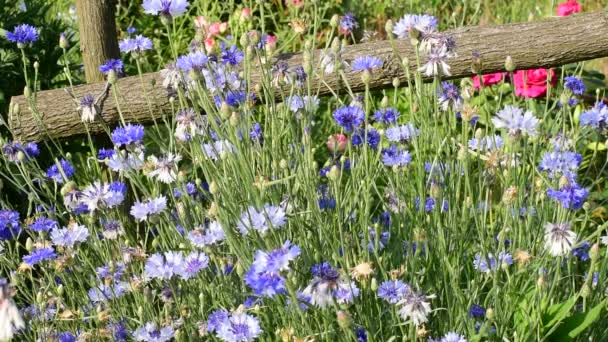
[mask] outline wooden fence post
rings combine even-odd
[[[115,18],[116,0],[76,0],[76,8],[77,12],[80,36],[80,46],[83,58],[86,79],[87,83],[92,83],[104,80],[104,75],[98,71],[99,66],[109,59],[121,57],[118,45],[117,32]]]

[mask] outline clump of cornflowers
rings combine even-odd
[[[563,176],[572,181],[576,180],[576,174],[582,161],[582,157],[580,154],[573,152],[560,152],[556,151],[554,152],[548,152],[544,154],[538,168],[541,171],[547,172],[549,178],[555,179],[559,179],[559,177]]]
[[[126,38],[119,42],[119,48],[121,52],[126,53],[132,53],[135,57],[153,48],[153,44],[150,39],[142,35],[138,35],[133,38]]]
[[[300,255],[301,251],[297,245],[292,245],[290,241],[286,241],[281,248],[268,252],[258,250],[254,256],[254,260],[250,268],[244,278],[245,283],[252,289],[256,295],[261,296],[273,297],[278,294],[282,294],[286,293],[285,280],[281,273],[290,271],[289,263],[296,259]]]
[[[388,141],[396,143],[404,143],[411,142],[412,140],[420,135],[421,131],[415,127],[412,123],[409,123],[397,126],[393,126],[386,129],[385,134]]]
[[[61,159],[46,170],[46,176],[50,179],[54,180],[55,182],[60,184],[70,179],[74,175],[76,170],[72,164],[68,161],[64,159]]]
[[[147,279],[155,279],[168,280],[174,277],[187,280],[195,276],[208,267],[209,259],[205,253],[201,252],[191,252],[189,255],[185,256],[179,251],[170,251],[163,254],[157,253],[153,254],[147,259],[144,270],[144,277]]]
[[[376,122],[386,124],[386,125],[395,123],[400,116],[400,112],[397,110],[393,108],[384,108],[380,109],[375,112],[373,117]]]
[[[356,105],[349,105],[338,108],[334,111],[333,116],[334,120],[347,132],[351,132],[362,125],[365,118],[365,114],[362,108]]]
[[[385,166],[393,167],[406,166],[410,164],[412,160],[412,157],[409,151],[400,149],[395,145],[390,145],[389,147],[384,149],[381,151],[382,161]]]
[[[402,39],[406,39],[410,38],[413,33],[413,35],[424,34],[428,34],[432,33],[436,31],[438,26],[438,19],[430,15],[422,14],[424,15],[406,14],[394,25],[393,32],[398,38]]]
[[[496,113],[496,116],[492,118],[492,122],[497,129],[506,129],[509,135],[513,137],[522,136],[528,136],[535,137],[538,133],[538,127],[539,121],[531,111],[525,111],[520,108],[514,106],[506,105],[503,109]]]
[[[144,127],[141,125],[128,123],[123,127],[118,127],[113,130],[111,134],[111,139],[116,150],[107,150],[101,149],[99,152],[99,159],[108,165],[111,170],[118,172],[125,172],[133,170],[138,170],[142,168],[144,164],[144,148],[143,144],[144,132]]]
[[[368,146],[374,149],[378,147],[381,138],[380,134],[376,129],[372,128],[365,129],[360,129],[353,133],[351,141],[353,146],[359,146],[366,142]]]
[[[207,332],[214,333],[220,339],[227,342],[246,341],[254,341],[262,332],[260,325],[259,320],[255,317],[246,313],[231,313],[223,309],[215,310],[209,315],[207,323]]]
[[[331,304],[335,301],[339,304],[347,304],[352,303],[359,294],[360,290],[355,283],[347,279],[342,278],[337,270],[332,267],[327,261],[322,263],[312,266],[311,271],[313,278],[309,284],[302,292],[306,296],[310,299],[311,304],[322,308]]]
[[[545,249],[553,256],[563,256],[569,253],[572,249],[576,241],[577,237],[576,233],[572,231],[570,223],[566,222],[560,223],[549,223],[545,224]]]
[[[366,247],[370,253],[375,253],[376,249],[376,243],[377,245],[377,250],[382,251],[388,244],[390,236],[390,232],[388,231],[380,232],[379,238],[377,237],[376,230],[372,227],[368,227],[368,237],[369,238],[365,239],[365,233],[360,234],[360,238],[362,239],[361,244],[362,247]],[[367,239],[367,246],[366,242]]]
[[[170,326],[166,326],[158,327],[156,323],[152,322],[148,322],[143,326],[137,329],[133,333],[133,337],[136,341],[155,342],[165,342],[169,341],[174,338],[175,333],[174,329]]]
[[[130,212],[131,216],[132,216],[140,222],[146,221],[149,217],[160,214],[167,206],[167,202],[166,197],[162,196],[154,198],[148,199],[142,202],[140,201],[136,201],[131,208]]]
[[[38,33],[35,27],[28,24],[22,24],[14,27],[13,32],[7,31],[6,34],[6,38],[10,41],[17,44],[18,48],[24,48],[26,45],[37,41],[39,37]]]
[[[578,78],[574,76],[568,76],[564,78],[564,87],[569,90],[570,90],[572,94],[577,95],[583,95],[586,90],[586,86],[583,81]]]
[[[474,268],[478,271],[482,273],[489,273],[497,270],[500,268],[505,268],[513,264],[513,259],[510,253],[504,252],[499,252],[497,256],[495,256],[491,253],[484,255],[480,253],[477,253],[473,262]]]
[[[547,196],[552,199],[556,201],[561,203],[563,208],[572,210],[576,210],[581,209],[583,205],[589,194],[589,190],[585,188],[580,186],[577,182],[572,180],[568,180],[560,179],[560,183],[566,183],[561,185],[559,189],[555,189],[551,188],[547,190]]]
[[[4,144],[1,149],[2,154],[8,161],[16,163],[26,162],[33,158],[37,157],[40,153],[37,143],[31,142],[25,144],[15,141],[12,142],[8,142]]]
[[[283,205],[275,206],[277,205],[265,204],[259,211],[255,206],[250,206],[246,211],[241,214],[237,228],[243,236],[247,235],[251,230],[257,231],[260,235],[265,235],[271,228],[278,229],[284,226],[287,222],[287,216],[286,209]]]
[[[608,125],[608,106],[600,101],[595,104],[593,108],[584,112],[580,114],[579,121],[582,126],[587,126],[598,129],[604,131]]]
[[[188,0],[144,0],[142,6],[146,14],[156,15],[160,15],[166,18],[176,17],[185,14],[189,5]]]

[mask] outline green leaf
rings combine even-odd
[[[607,149],[605,143],[599,142],[592,142],[587,145],[587,149],[589,149],[593,151],[603,151]]]
[[[578,313],[571,316],[564,320],[562,324],[549,336],[548,341],[571,341],[598,319],[606,303],[602,302],[585,313]]]
[[[542,321],[545,328],[549,329],[556,324],[564,319],[569,315],[570,311],[575,304],[578,297],[571,297],[568,301],[550,306],[543,315]]]

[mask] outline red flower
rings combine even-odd
[[[582,9],[580,4],[575,0],[570,0],[558,5],[557,10],[557,15],[560,16],[567,16],[574,13],[580,13]]]
[[[491,85],[500,83],[502,81],[503,77],[506,77],[506,73],[502,72],[497,73],[487,74],[486,74],[482,76],[483,78],[483,85],[485,86],[489,86]],[[473,84],[476,89],[479,89],[481,85],[480,86],[479,78],[476,74],[473,78]]]
[[[555,85],[557,78],[555,72],[551,69],[544,69],[521,70],[517,71],[514,76],[514,83],[516,87],[515,94],[521,96],[535,98],[545,96],[547,88],[547,79],[550,78],[550,84]]]
[[[335,153],[337,152],[340,153],[344,152],[346,148],[348,141],[348,137],[343,134],[337,133],[330,136],[329,136],[328,140],[326,144],[330,152]]]

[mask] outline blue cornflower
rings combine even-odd
[[[119,264],[111,265],[107,264],[101,267],[96,267],[97,279],[100,280],[109,279],[114,281],[118,281],[125,273],[125,263],[117,263]]]
[[[441,108],[446,111],[451,107],[455,110],[459,110],[463,102],[462,96],[461,98],[459,91],[457,86],[451,83],[445,81],[441,83],[441,89],[437,89],[438,97],[438,101]]]
[[[29,228],[33,231],[38,232],[47,232],[53,229],[58,227],[58,223],[54,220],[44,217],[38,217],[33,223],[29,224]]]
[[[353,14],[351,13],[347,13],[339,19],[339,30],[342,35],[350,35],[353,31],[355,29],[359,27],[359,25],[356,20]]]
[[[184,258],[182,253],[169,251],[164,253],[164,256],[159,253],[156,253],[152,255],[147,259],[144,270],[144,276],[148,279],[155,279],[153,278],[168,280],[175,276],[182,276],[185,271]]]
[[[59,342],[75,342],[77,341],[77,337],[73,334],[69,332],[60,332],[62,333],[58,333],[56,337],[58,341]]]
[[[122,60],[118,59],[109,59],[103,64],[99,66],[99,71],[104,74],[107,75],[112,71],[114,71],[120,77],[123,73],[123,64]]]
[[[589,254],[590,244],[589,242],[583,242],[577,247],[573,249],[572,249],[571,253],[581,261],[588,261],[590,258]]]
[[[12,142],[5,143],[2,147],[1,151],[4,156],[8,160],[12,162],[17,162],[26,161],[39,155],[40,151],[36,143],[31,142],[24,145],[16,141]],[[25,158],[20,159],[19,152],[24,154]]]
[[[404,241],[403,245],[404,251],[404,253],[407,257],[411,248],[411,255],[415,255],[419,247],[420,247],[420,255],[424,256],[426,253],[426,245],[425,243],[413,242],[411,243],[407,241]]]
[[[62,183],[73,176],[75,172],[75,169],[70,162],[62,158],[57,165],[57,163],[48,168],[46,172],[47,177],[52,179],[58,183]],[[65,180],[64,178],[65,175]]]
[[[390,124],[396,122],[400,115],[399,111],[393,108],[388,108],[384,109],[381,109],[377,110],[374,114],[374,120],[380,123],[386,124]]]
[[[378,131],[373,128],[369,128],[367,131],[367,144],[374,149],[378,147],[380,140],[380,135]],[[353,146],[358,146],[362,144],[365,138],[366,133],[365,129],[358,129],[352,136],[351,141]]]
[[[365,328],[361,327],[357,327],[355,330],[355,335],[357,339],[357,342],[366,342],[368,341],[367,332]]]
[[[390,147],[382,150],[382,159],[385,166],[406,166],[410,164],[412,159],[411,154],[407,151],[403,150],[399,150],[396,145],[391,145]]]
[[[188,72],[192,70],[200,72],[204,68],[208,65],[209,59],[207,55],[202,52],[191,52],[190,54],[184,55],[178,57],[175,64],[177,68],[185,72]]]
[[[586,86],[583,82],[583,81],[576,77],[572,76],[568,76],[564,78],[564,87],[570,90],[573,94],[578,95],[582,95],[586,90]]]
[[[144,13],[154,15],[174,16],[179,16],[183,14],[187,11],[189,4],[187,0],[144,0],[142,6],[144,10]]]
[[[370,72],[374,69],[381,68],[383,65],[383,61],[381,58],[370,56],[359,56],[354,59],[351,65],[352,71],[366,71]]]
[[[124,145],[126,147],[138,145],[142,145],[144,134],[144,126],[136,124],[128,124],[124,127],[117,127],[111,134],[111,139],[116,147],[120,147]]]
[[[209,264],[209,258],[205,253],[201,252],[192,252],[185,258],[184,265],[184,272],[181,278],[187,280],[193,277],[198,274],[202,270],[207,268]]]
[[[311,268],[311,274],[315,277],[317,277],[325,281],[329,282],[333,282],[338,281],[339,275],[338,271],[331,266],[327,261],[322,263],[313,265]]]
[[[115,152],[115,150],[111,149],[100,148],[98,152],[98,159],[101,160],[110,159],[114,156]]]
[[[473,150],[483,152],[487,152],[497,150],[503,147],[503,141],[502,137],[498,135],[493,136],[486,136],[479,138],[473,138],[468,141],[468,147]]]
[[[378,297],[392,304],[396,304],[408,295],[410,291],[410,286],[407,284],[399,280],[392,281],[386,281],[381,284],[378,288]]]
[[[149,322],[144,326],[139,328],[133,332],[133,337],[136,341],[153,342],[167,342],[173,339],[175,333],[173,328],[170,325],[163,327],[158,328],[156,324],[157,323]],[[166,1],[168,0],[161,0]]]
[[[35,27],[27,24],[23,24],[15,26],[13,32],[6,31],[6,38],[10,41],[19,45],[23,45],[25,44],[32,43],[38,40],[38,33]]]
[[[386,138],[391,142],[402,143],[410,141],[420,135],[420,130],[416,128],[413,124],[409,123],[403,125],[390,127],[386,129],[385,134]]]
[[[307,75],[302,65],[299,65],[293,68],[294,80],[295,86],[299,88],[303,87],[307,79]]]
[[[595,104],[593,108],[589,110],[584,112],[580,114],[579,121],[582,126],[590,126],[594,128],[604,128],[608,121],[608,106],[600,101]]]
[[[260,124],[256,122],[256,124],[255,122],[250,130],[250,137],[253,141],[262,142],[263,138],[263,133]]]
[[[482,256],[480,253],[476,254],[475,258],[473,262],[474,268],[480,272],[485,273],[489,273],[492,271],[496,270],[503,265],[510,266],[513,262],[512,256],[508,253],[504,252],[500,252],[496,258],[491,252],[486,256]]]
[[[110,322],[106,327],[106,329],[111,332],[115,342],[126,342],[129,335],[125,324],[121,321],[120,321],[116,323]]]
[[[226,49],[222,46],[220,57],[224,65],[229,64],[233,66],[237,66],[238,65],[242,62],[244,58],[244,54],[243,51],[239,50],[236,45],[233,45],[229,47],[231,48]]]
[[[85,226],[76,224],[77,223],[71,223],[68,227],[64,228],[56,228],[52,230],[50,234],[51,240],[55,245],[63,247],[72,248],[78,243],[85,242],[89,236],[89,230]]]
[[[337,122],[339,126],[343,127],[347,132],[351,132],[363,124],[365,118],[365,114],[361,107],[354,105],[350,105],[348,106],[344,106],[335,110],[333,114],[333,119]]]
[[[546,152],[543,156],[538,168],[539,170],[548,172],[549,178],[559,178],[560,176],[564,176],[570,180],[574,180],[578,169],[582,161],[582,156],[575,152]]]
[[[262,332],[258,319],[246,313],[233,313],[227,320],[222,323],[216,333],[219,338],[224,341],[229,342],[254,341]]]
[[[135,28],[131,26],[127,27],[127,30],[126,30],[129,35],[131,35],[137,33],[138,30]]]
[[[47,248],[43,248],[34,250],[30,254],[23,257],[23,261],[30,266],[33,266],[37,264],[46,260],[50,260],[55,259],[57,256],[52,246]]]
[[[368,241],[367,248],[370,253],[374,253],[375,249],[376,239],[376,232],[371,226],[368,230],[369,237]],[[378,251],[382,251],[389,242],[390,235],[390,231],[380,232],[380,237],[378,242]],[[365,243],[364,234],[359,234],[362,239],[361,243],[362,247],[365,247]]]
[[[142,35],[138,35],[134,38],[127,38],[119,42],[119,47],[121,52],[126,53],[141,53],[145,51],[153,49],[153,44],[150,39]]]
[[[467,342],[467,339],[463,336],[455,332],[448,332],[442,339],[437,342]]]
[[[485,316],[486,310],[481,306],[477,304],[472,304],[472,305],[469,310],[468,314],[470,318],[482,318]]]
[[[219,309],[211,312],[208,317],[207,322],[207,332],[214,332],[219,331],[220,327],[221,327],[229,320],[230,314],[227,310],[223,309]]]
[[[552,189],[547,189],[547,196],[552,199],[561,202],[563,208],[574,210],[580,209],[588,196],[589,192],[587,189],[580,186],[575,182],[573,181],[569,184],[564,186],[558,190]]]
[[[261,210],[257,210],[254,206],[250,206],[246,211],[242,213],[237,227],[243,236],[247,235],[251,229],[258,231],[262,235],[266,233],[271,228],[278,229],[282,227],[286,224],[287,220],[285,208],[282,206],[276,206],[267,204]]]
[[[283,294],[287,293],[285,285],[285,278],[278,274],[267,273],[263,272],[261,273],[255,272],[254,268],[251,268],[245,275],[244,280],[246,285],[252,289],[256,295],[269,297],[271,298],[278,294]]]
[[[394,26],[393,32],[399,39],[405,39],[409,38],[410,31],[414,29],[424,34],[432,33],[432,32],[436,31],[438,24],[438,19],[430,15],[425,14],[421,15],[405,14]]]
[[[535,117],[531,111],[524,111],[520,108],[514,106],[506,105],[503,109],[496,113],[496,116],[492,118],[492,122],[497,129],[501,129],[503,128],[508,129],[508,134],[512,136],[524,135],[535,136],[538,134],[537,128],[539,124],[539,120]]]

